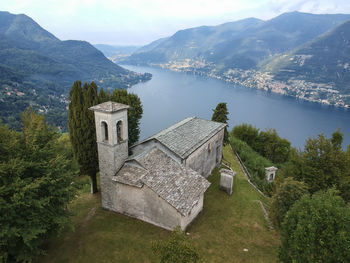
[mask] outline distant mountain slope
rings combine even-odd
[[[350,21],[347,21],[329,32],[328,32],[312,41],[289,53],[276,58],[266,65],[263,69],[273,74],[275,79],[281,81],[288,81],[291,79],[297,79],[311,82],[328,84],[343,94],[350,94]]]
[[[319,15],[294,12],[283,14],[273,19],[267,21],[251,18],[237,21],[216,26],[205,26],[178,31],[172,36],[163,40],[149,48],[140,49],[128,58],[124,60],[125,63],[140,64],[160,64],[185,60],[201,60],[207,63],[214,63],[217,70],[224,70],[228,68],[251,69],[257,68],[261,62],[272,57],[273,55],[285,52],[311,40],[321,34],[347,20],[350,19],[350,15],[337,14],[335,15]]]
[[[113,45],[99,44],[95,44],[94,47],[101,51],[105,56],[111,59],[112,59],[119,56],[128,55],[132,54],[134,52],[140,48],[142,46],[123,46]]]
[[[3,121],[17,127],[19,116],[19,112],[29,105],[46,114],[52,123],[66,127],[66,118],[67,95],[70,88],[75,80],[80,80],[84,82],[91,81],[97,82],[98,86],[106,89],[125,88],[131,85],[150,78],[150,74],[138,74],[125,69],[108,60],[100,51],[87,42],[70,40],[66,41],[61,41],[53,35],[44,29],[28,16],[11,14],[7,12],[0,12],[0,99],[0,116]]]

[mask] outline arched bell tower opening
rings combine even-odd
[[[123,124],[121,120],[119,120],[116,124],[117,138],[117,142],[120,143],[123,141]]]
[[[128,107],[130,106],[114,102],[106,102],[92,107],[89,109],[94,111],[95,119],[96,136],[98,148],[99,165],[100,175],[100,182],[102,205],[104,209],[114,210],[113,204],[115,203],[115,183],[112,179],[123,165],[128,156],[128,136],[127,113]]]
[[[103,140],[104,141],[108,141],[108,123],[107,125],[106,121],[102,121],[101,124],[101,132]]]

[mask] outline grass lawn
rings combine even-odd
[[[258,200],[269,206],[269,201],[258,193],[249,185],[242,172],[229,147],[224,147],[224,158],[226,163],[230,163],[233,170],[237,172],[234,183],[233,195],[229,196],[218,189],[219,175],[217,168],[208,179],[212,184],[205,194],[204,207],[203,211],[186,231],[190,233],[188,237],[191,243],[198,249],[203,262],[276,262],[276,249],[279,244],[279,235],[274,231],[269,229]],[[102,210],[100,206],[100,196],[83,193],[71,204],[72,218],[75,230],[65,232],[61,237],[50,240],[47,255],[37,260],[39,262],[158,262],[156,257],[151,253],[151,241],[168,238],[170,232],[141,221],[124,216],[113,212]],[[242,249],[248,249],[247,253]]]

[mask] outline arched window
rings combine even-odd
[[[108,126],[106,122],[104,121],[102,121],[101,124],[101,131],[102,137],[104,141],[108,141]]]
[[[118,121],[116,125],[117,137],[117,141],[118,143],[122,142],[123,138],[122,133],[122,121]]]

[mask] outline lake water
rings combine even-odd
[[[303,148],[306,138],[323,133],[329,137],[339,127],[344,134],[344,147],[350,143],[350,111],[307,102],[276,94],[272,94],[232,84],[206,77],[185,74],[162,69],[148,67],[124,66],[126,68],[138,72],[148,72],[153,74],[153,78],[148,82],[135,85],[128,90],[138,95],[142,101],[144,112],[141,122],[141,140],[189,116],[195,116],[211,120],[213,110],[219,102],[226,102],[229,113],[229,129],[236,125],[243,123],[249,123],[261,129],[270,128],[275,128],[281,137],[288,139],[294,146]]]

